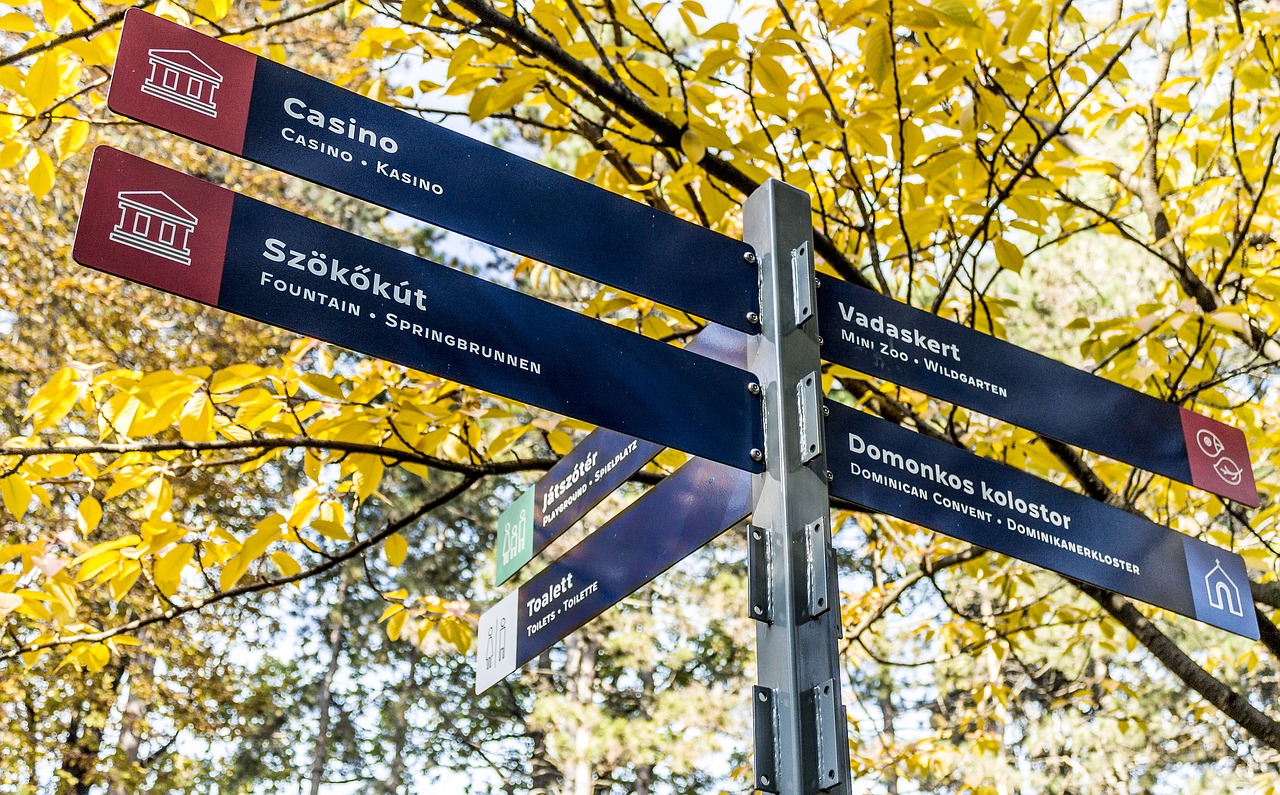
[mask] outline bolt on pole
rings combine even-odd
[[[763,391],[765,471],[753,480],[753,517],[749,527],[749,612],[757,621],[758,684],[753,690],[756,788],[766,792],[796,795],[849,792],[847,724],[841,697],[837,642],[840,618],[830,528],[819,343],[815,313],[816,297],[810,200],[805,192],[772,179],[753,192],[744,205],[744,239],[754,250],[761,277],[759,334],[749,346],[748,363]]]

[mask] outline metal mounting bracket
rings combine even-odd
[[[799,246],[791,250],[791,271],[793,283],[794,309],[794,325],[798,328],[813,315],[816,298],[816,284],[812,275],[813,268],[810,256],[810,243],[806,241]]]
[[[814,789],[826,791],[840,784],[843,777],[839,742],[845,737],[838,722],[843,718],[842,711],[837,704],[838,684],[833,678],[809,691],[807,700],[813,708],[811,724],[814,735],[814,745],[817,751],[814,768],[809,771],[808,779]]]
[[[754,749],[755,786],[760,791],[771,793],[780,793],[780,786],[778,778],[778,760],[776,695],[773,689],[765,686],[753,685]]]
[[[829,577],[830,565],[823,520],[819,519],[805,527],[805,546],[807,561],[807,578],[808,592],[807,596],[808,618],[813,619],[825,613],[831,606]]]
[[[750,617],[768,624],[773,624],[773,606],[771,582],[772,555],[770,542],[771,530],[753,525],[748,525],[748,590]]]
[[[817,373],[809,373],[797,383],[796,390],[798,405],[800,448],[800,458],[802,463],[808,463],[823,453],[823,434],[819,379]]]

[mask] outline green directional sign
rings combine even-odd
[[[495,582],[503,582],[511,576],[532,559],[533,554],[535,497],[533,488],[528,489],[499,516],[497,531]]]

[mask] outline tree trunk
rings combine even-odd
[[[884,747],[889,750],[891,754],[896,754],[896,732],[895,728],[896,710],[893,704],[893,687],[892,672],[886,667],[882,667],[877,697],[879,702],[883,725],[882,733]],[[889,768],[886,777],[886,790],[889,795],[899,795],[899,784],[895,765]]]
[[[148,706],[147,700],[141,695],[139,685],[144,679],[151,677],[155,664],[155,658],[147,652],[142,651],[133,657],[133,669],[130,673],[128,682],[129,694],[121,718],[121,727],[117,747],[117,758],[123,760],[110,773],[111,784],[107,795],[128,795],[137,790],[129,783],[136,769],[139,757],[139,749],[143,732],[143,724]],[[140,632],[138,637],[145,640],[144,633]]]
[[[407,715],[411,699],[417,688],[416,678],[418,654],[416,649],[411,649],[409,656],[409,669],[406,677],[397,690],[397,701],[392,707],[391,723],[393,747],[387,780],[380,785],[380,791],[387,795],[395,795],[403,788],[406,765],[404,752],[407,744],[408,730]]]
[[[102,688],[98,689],[90,685],[83,699],[74,706],[69,724],[56,791],[60,795],[88,795],[98,778],[97,769],[103,734],[102,726],[106,723],[107,714],[117,694],[122,675],[122,667],[115,663],[102,671]],[[103,699],[102,704],[91,701],[96,696]]]
[[[641,717],[645,720],[652,720],[650,707],[654,702],[655,685],[654,680],[654,665],[646,664],[637,672],[642,685],[642,697],[640,707]],[[654,764],[637,764],[634,791],[634,795],[651,795],[653,786]],[[642,608],[648,620],[652,620],[653,602],[653,592],[651,588],[644,588],[640,598]]]
[[[318,727],[313,750],[313,757],[310,775],[310,795],[318,795],[323,779],[328,756],[329,735],[332,701],[332,686],[340,663],[343,640],[344,620],[343,611],[349,590],[351,571],[345,567],[341,571],[337,598],[328,618],[328,647],[329,657],[326,669],[320,683],[317,705],[318,717]]]
[[[579,719],[572,736],[572,751],[565,770],[565,795],[593,795],[593,762],[590,751],[593,729],[592,722],[586,719],[585,713],[593,701],[596,655],[599,645],[582,631],[570,636],[567,646],[566,673],[566,693],[570,701],[579,705]]]
[[[529,730],[529,736],[532,741],[531,758],[531,795],[548,795],[555,791],[561,777],[557,768],[549,759],[545,731],[541,729]],[[536,671],[546,672],[550,666],[550,653],[544,652],[537,658]],[[540,677],[537,688],[539,694],[546,692],[545,677]]]

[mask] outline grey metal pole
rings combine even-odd
[[[750,557],[750,613],[757,621],[758,684],[753,691],[755,734],[755,786],[763,791],[788,795],[849,791],[847,727],[841,698],[837,648],[839,609],[831,545],[819,346],[815,309],[816,297],[810,200],[805,192],[772,179],[752,193],[744,205],[744,240],[754,248],[761,275],[760,333],[749,349],[748,363],[764,392],[765,472],[755,477],[753,488],[753,518],[748,529]]]

